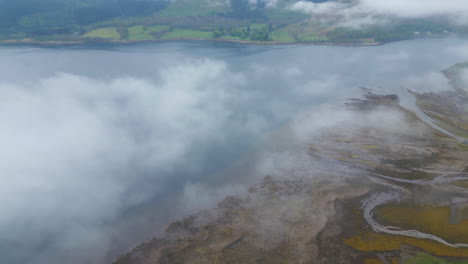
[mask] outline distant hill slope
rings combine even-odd
[[[464,28],[458,25],[452,25],[442,18],[420,19],[393,19],[390,24],[376,24],[357,28],[342,25],[340,15],[333,11],[317,14],[310,14],[299,8],[292,8],[298,0],[282,0],[278,1],[262,0],[255,1],[241,0],[231,1],[219,0],[42,0],[0,0],[0,40],[4,42],[53,42],[57,43],[94,41],[123,42],[180,39],[200,39],[233,41],[264,44],[297,43],[340,44],[355,44],[368,45],[418,37],[435,36],[444,36],[456,33],[461,34],[465,32]],[[319,4],[325,2],[346,3],[346,0],[336,1],[315,0],[306,2]]]

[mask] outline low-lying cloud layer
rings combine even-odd
[[[437,0],[397,0],[393,1],[383,0],[330,0],[326,1],[302,0],[245,0],[253,9],[260,4],[266,7],[273,7],[288,8],[293,10],[305,12],[315,16],[320,15],[324,15],[330,17],[339,17],[343,26],[353,26],[368,25],[388,22],[385,17],[396,18],[418,18],[443,16],[449,18],[454,22],[466,24],[468,17],[468,7],[464,0],[449,0],[445,1]]]
[[[115,220],[122,211],[151,197],[164,188],[166,179],[160,177],[180,165],[190,167],[192,162],[187,156],[196,142],[222,140],[223,134],[219,132],[228,120],[230,113],[226,106],[229,101],[233,101],[233,88],[244,81],[241,77],[229,72],[225,64],[211,61],[204,61],[191,65],[182,65],[168,69],[161,73],[162,81],[157,83],[131,78],[122,78],[109,81],[101,81],[68,74],[59,74],[55,77],[42,80],[34,86],[26,87],[5,83],[0,84],[2,95],[0,110],[0,161],[3,183],[0,188],[1,206],[2,215],[0,219],[1,253],[15,256],[23,263],[55,263],[54,258],[65,252],[76,263],[85,263],[102,253],[93,250],[102,250],[102,244],[110,243],[101,234],[107,223]],[[81,253],[71,257],[72,252],[87,252],[86,256]]]
[[[302,11],[314,15],[324,15],[336,17],[341,21],[341,25],[356,28],[368,25],[376,25],[388,23],[390,18],[416,18],[439,17],[445,17],[455,23],[464,24],[468,23],[468,7],[463,0],[452,0],[448,1],[432,0],[413,0],[409,1],[401,0],[392,1],[380,0],[333,1],[329,1],[321,3],[316,3],[302,0],[288,5],[293,10]]]
[[[388,1],[382,0],[360,0],[359,5],[365,9],[376,13],[387,14],[404,17],[413,17],[436,16],[445,15],[466,16],[468,13],[468,7],[465,1],[461,0],[450,0],[446,1],[434,0],[413,0],[409,1],[401,0]]]
[[[128,232],[141,235],[145,227],[135,223],[158,226],[158,223],[148,223],[154,216],[160,214],[163,223],[175,214],[193,212],[211,205],[228,194],[243,192],[245,186],[238,183],[222,186],[223,179],[218,179],[217,189],[209,189],[209,179],[198,183],[196,178],[185,184],[181,175],[201,172],[205,162],[214,168],[221,165],[215,164],[224,157],[236,156],[229,153],[214,153],[218,151],[236,152],[252,138],[266,132],[275,123],[288,117],[292,111],[288,101],[301,96],[324,95],[333,85],[309,83],[307,89],[291,90],[292,96],[260,102],[269,96],[263,89],[290,94],[287,87],[260,87],[250,90],[252,83],[265,82],[265,77],[291,84],[304,73],[298,68],[270,67],[252,65],[239,72],[233,71],[229,65],[219,60],[203,59],[189,60],[158,69],[152,78],[118,77],[99,79],[78,74],[58,73],[32,81],[15,80],[0,82],[2,94],[0,108],[0,166],[2,185],[0,189],[0,237],[0,259],[8,263],[61,263],[66,259],[68,263],[104,263],[142,240],[141,236],[135,241],[121,238]],[[171,211],[162,216],[163,212],[150,213],[147,220],[132,211],[151,203],[158,204],[158,200],[162,200],[161,208],[168,206]],[[178,196],[173,197],[172,185],[180,188]],[[144,240],[153,236],[155,228],[146,232]],[[135,218],[126,223],[126,216]],[[159,210],[151,205],[148,210]],[[173,202],[163,202],[169,197]],[[241,176],[230,174],[235,179]],[[20,68],[22,63],[13,66]]]

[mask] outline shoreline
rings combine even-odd
[[[51,40],[49,41],[45,41],[28,39],[16,40],[14,39],[0,40],[0,46],[35,46],[64,47],[68,47],[78,45],[108,44],[121,45],[127,45],[143,43],[155,43],[185,41],[198,41],[209,42],[232,43],[244,45],[259,46],[325,46],[348,47],[376,47],[398,42],[415,40],[420,39],[435,39],[455,37],[451,35],[449,36],[431,36],[417,37],[392,41],[383,42],[363,43],[315,42],[304,42],[300,41],[294,42],[282,42],[270,41],[266,42],[228,39],[215,39],[193,38],[178,38],[162,39],[140,40],[109,40],[101,39],[88,40],[58,41]],[[463,38],[462,36],[454,36],[459,38]]]
[[[63,41],[44,41],[27,39],[29,40],[15,40],[11,39],[5,40],[0,40],[0,45],[5,46],[37,45],[38,46],[68,46],[86,44],[120,44],[124,45],[128,44],[149,43],[167,42],[176,41],[200,41],[215,42],[234,43],[246,45],[261,46],[280,46],[293,45],[316,46],[333,46],[364,47],[368,46],[369,47],[385,45],[392,42],[359,43],[345,43],[323,42],[304,42],[300,41],[294,42],[288,42],[264,41],[266,42],[229,39],[215,39],[193,38],[171,38],[169,39],[134,40],[85,40]]]

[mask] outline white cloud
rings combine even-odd
[[[379,56],[377,56],[377,60],[384,65],[386,64],[384,63],[401,63],[409,60],[411,57],[409,53],[403,50],[398,50],[398,51],[390,53],[383,54]]]
[[[468,6],[464,0],[450,0],[446,1],[434,0],[397,0],[393,1],[383,0],[360,0],[352,2],[331,1],[322,3],[314,3],[300,0],[290,5],[291,9],[308,13],[314,15],[325,15],[339,18],[340,25],[354,28],[358,28],[367,25],[384,24],[389,22],[386,17],[415,18],[438,16],[445,16],[454,22],[465,24],[468,22]]]
[[[429,92],[434,92],[447,91],[452,89],[447,78],[440,72],[431,72],[421,76],[410,76],[403,82],[405,86],[412,90],[420,93]]]
[[[464,44],[459,44],[457,45],[452,45],[445,48],[444,52],[451,56],[455,56],[459,57],[459,61],[468,60],[468,45]]]
[[[317,96],[329,94],[332,94],[341,84],[341,80],[338,75],[329,75],[331,76],[326,76],[322,79],[318,80],[312,80],[302,85],[295,88],[294,91],[301,95],[308,96],[314,95]]]
[[[140,203],[164,187],[164,172],[170,171],[179,164],[189,165],[188,154],[196,142],[206,140],[214,141],[223,139],[221,131],[228,120],[230,113],[227,104],[232,101],[235,87],[244,82],[243,77],[232,73],[224,63],[212,61],[199,61],[194,63],[169,68],[161,73],[161,81],[155,82],[132,78],[120,78],[109,81],[102,81],[69,74],[62,74],[45,79],[30,87],[7,83],[0,83],[2,94],[0,109],[0,178],[3,183],[0,187],[0,249],[10,251],[8,256],[25,256],[20,262],[27,263],[31,260],[25,257],[35,256],[31,263],[55,263],[72,254],[74,263],[102,262],[110,239],[105,223],[114,220],[122,211],[136,203]],[[142,182],[152,184],[142,189]],[[35,252],[35,248],[41,248],[41,252]]]
[[[285,68],[284,75],[287,77],[298,77],[303,75],[304,74],[302,70],[300,68],[296,67],[290,67],[286,69]]]
[[[376,131],[394,133],[409,129],[409,125],[403,112],[390,108],[378,108],[369,113],[361,112],[356,112],[350,111],[343,107],[338,107],[334,105],[330,105],[324,104],[319,107],[300,114],[293,121],[291,127],[294,139],[304,144],[313,142],[321,135],[336,131],[347,131],[346,134],[351,134],[355,131],[365,128],[371,128]],[[380,121],[385,120],[385,125]]]
[[[305,1],[299,1],[292,4],[289,8],[293,10],[300,11],[313,15],[325,15],[324,20],[337,20],[339,25],[352,28],[359,28],[370,25],[383,24],[388,22],[385,18],[375,15],[379,15],[377,13],[369,12],[370,10],[363,5],[332,1],[321,3],[316,3]]]
[[[394,0],[390,1],[386,0],[360,0],[360,4],[363,8],[373,12],[387,14],[404,17],[418,17],[440,15],[464,15],[468,14],[468,6],[465,0],[448,0],[444,1],[436,0]]]
[[[468,69],[464,69],[460,71],[459,76],[459,88],[463,89],[466,92],[468,92]],[[465,107],[468,108],[468,106]]]
[[[333,13],[340,9],[346,8],[350,5],[337,2],[332,2],[316,3],[305,1],[299,1],[293,4],[289,7],[293,10],[307,12],[305,13],[318,14],[322,14]]]
[[[266,5],[264,6],[271,7],[276,7],[279,2],[281,2],[281,0],[248,0],[249,4],[254,5],[259,4],[257,3],[262,2]]]

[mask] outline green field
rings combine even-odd
[[[195,30],[183,29],[178,29],[171,31],[164,34],[161,38],[162,39],[188,39],[192,38],[197,39],[212,39],[213,37],[213,32],[199,31]]]
[[[321,36],[314,33],[302,33],[297,35],[298,40],[306,42],[321,41],[325,41],[329,39],[325,36]]]
[[[85,38],[90,38],[109,39],[120,39],[120,35],[115,27],[107,27],[105,28],[100,28],[93,30],[89,32],[84,35]]]
[[[270,33],[270,37],[273,41],[278,42],[288,43],[289,42],[295,42],[296,40],[291,32],[289,32],[286,30],[275,30]]]
[[[305,24],[301,23],[295,23],[297,24],[292,24],[278,30],[279,31],[286,32],[293,36],[294,36],[295,41],[309,42],[314,41],[324,41],[328,39],[327,35],[323,31],[327,29],[326,26],[316,23],[309,23]]]
[[[166,26],[160,26],[158,25],[146,27],[146,26],[139,25],[137,26],[129,27],[128,30],[128,39],[131,40],[148,40],[155,39],[158,35],[154,33],[164,33],[164,31],[168,31],[170,27]]]

